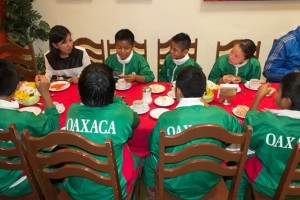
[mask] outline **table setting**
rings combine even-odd
[[[122,86],[123,83],[118,81],[116,84],[116,95],[122,98],[123,101],[127,103],[129,107],[138,113],[140,119],[140,123],[134,131],[133,137],[129,139],[128,144],[132,152],[142,157],[146,157],[149,153],[148,144],[148,137],[155,125],[159,116],[163,113],[176,108],[177,103],[174,97],[175,87],[176,83],[159,82],[145,83],[145,84],[134,82],[129,84],[125,82],[126,86]],[[231,105],[225,105],[220,102],[218,96],[219,85],[208,85],[205,95],[211,96],[208,102],[210,106],[219,106],[226,110],[229,114],[234,115],[240,120],[241,124],[243,124],[244,116],[247,111],[244,110],[251,106],[256,92],[253,88],[250,89],[242,82],[237,89],[235,98],[231,100]],[[56,81],[51,84],[53,89],[49,89],[52,99],[60,114],[60,128],[65,127],[67,111],[72,104],[76,102],[80,102],[80,98],[77,84],[61,82]],[[22,105],[20,106],[23,111],[29,111],[37,113],[41,113],[43,109],[43,99],[39,97],[39,101],[34,104],[26,106]],[[275,94],[271,94],[270,96],[263,99],[259,107],[260,111],[266,108],[272,109],[276,108],[272,96]],[[277,88],[279,84],[271,84],[272,88]],[[243,110],[238,111],[241,106]]]

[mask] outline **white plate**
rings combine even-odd
[[[174,92],[170,91],[167,93],[168,97],[170,97],[174,99],[176,98],[173,93]]]
[[[67,81],[54,81],[56,82],[52,82],[49,89],[51,91],[62,91],[70,87],[70,83]],[[57,86],[57,88],[54,88],[54,86]]]
[[[150,109],[150,107],[146,104],[144,105],[146,105],[143,110],[142,110],[138,112],[133,109],[133,105],[130,106],[130,108],[134,111],[138,113],[136,114],[143,114],[147,113]]]
[[[152,93],[160,93],[164,91],[165,91],[165,87],[162,85],[157,84],[154,84],[149,86],[152,90]]]
[[[250,87],[249,82],[248,80],[245,84],[245,87],[252,90],[258,90],[259,87],[256,88]]]
[[[118,83],[116,83],[116,89],[119,90],[127,90],[131,88],[132,84],[130,83],[126,83],[126,87],[124,88],[120,88],[118,87]]]
[[[38,107],[32,106],[28,106],[30,107],[25,107],[18,110],[22,112],[24,111],[27,112],[31,112],[35,114],[35,115],[39,115],[41,113],[41,109]]]
[[[236,113],[237,107],[235,107],[235,109],[234,107],[232,111],[234,115],[241,118],[245,118],[245,116],[239,115]]]
[[[174,99],[168,96],[161,96],[157,97],[154,101],[155,104],[159,106],[166,107],[164,106],[169,106],[173,104],[175,102]]]
[[[163,108],[155,108],[157,109],[153,109],[150,113],[150,116],[155,119],[158,119],[161,114],[167,111],[169,111],[169,109]]]

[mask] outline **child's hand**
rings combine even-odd
[[[35,83],[38,90],[42,96],[46,93],[48,92],[49,93],[50,82],[47,78],[46,76],[42,75],[36,75],[35,79]]]
[[[241,82],[241,78],[238,76],[233,76],[234,79],[233,79],[232,83],[237,84]]]
[[[270,90],[270,83],[264,83],[266,84],[261,84],[261,86],[259,88],[257,92],[256,97],[261,98],[265,96]]]
[[[124,78],[126,82],[134,82],[136,79],[136,74],[128,74],[130,75],[125,75]]]
[[[230,83],[234,81],[235,80],[235,76],[231,75],[225,75],[222,77],[222,81],[220,82],[225,83]]]
[[[74,77],[68,79],[68,82],[75,83],[73,84],[78,84],[79,77],[74,76]]]

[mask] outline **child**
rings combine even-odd
[[[241,184],[239,196],[239,199],[243,199],[244,187],[249,181],[253,188],[259,192],[272,198],[277,188],[288,159],[296,142],[299,141],[300,135],[299,131],[300,127],[300,73],[292,73],[283,77],[279,86],[276,91],[274,98],[276,106],[282,110],[268,110],[264,112],[258,112],[258,106],[261,100],[268,92],[269,84],[264,84],[259,88],[252,105],[245,118],[245,127],[249,124],[253,127],[253,131],[250,146],[251,151],[252,150],[256,152],[248,158],[245,165],[245,172]]]
[[[141,163],[140,158],[131,153],[127,145],[127,141],[133,134],[133,129],[137,127],[139,123],[139,116],[123,102],[119,99],[115,99],[115,83],[112,69],[106,65],[101,63],[93,63],[84,69],[79,79],[78,88],[82,103],[74,103],[70,108],[67,115],[67,122],[66,126],[67,130],[75,131],[80,133],[91,140],[98,143],[104,143],[107,138],[112,138],[119,176],[119,179],[123,198],[126,197],[128,192],[133,185],[138,175]],[[67,179],[64,185],[67,192],[75,199],[89,199],[93,200],[100,199],[113,199],[112,188],[102,185],[97,184],[92,181],[78,177],[72,177]]]
[[[10,123],[14,123],[16,125],[18,132],[20,132],[25,129],[29,130],[31,135],[36,136],[42,136],[53,130],[57,130],[59,127],[59,114],[52,102],[49,91],[50,84],[48,80],[45,76],[39,75],[35,76],[35,84],[43,99],[45,107],[44,114],[36,115],[30,112],[22,112],[18,111],[19,105],[17,101],[13,101],[14,95],[18,88],[19,80],[19,76],[13,64],[5,60],[0,59],[0,126],[0,130],[7,130]],[[17,181],[24,176],[21,170],[17,171],[0,169],[0,177],[1,181],[0,186],[0,196],[17,196],[24,195],[32,191],[27,179],[16,185],[12,186]],[[12,143],[0,142],[2,146],[10,146]]]
[[[126,29],[122,29],[117,32],[115,36],[116,54],[110,56],[105,60],[105,64],[112,68],[119,76],[119,77],[124,78],[126,82],[134,82],[134,81],[142,83],[152,82],[154,79],[154,75],[150,68],[148,63],[145,58],[141,55],[133,51],[135,41],[134,38],[134,34],[130,30]]]
[[[202,69],[198,63],[191,58],[189,57],[188,52],[191,45],[191,41],[190,36],[184,33],[179,33],[171,38],[170,54],[166,56],[166,58],[163,64],[162,68],[159,73],[159,81],[164,82],[171,82],[175,81],[177,77],[180,72],[181,71],[188,66],[193,66]]]
[[[60,25],[56,25],[50,30],[49,35],[49,45],[50,51],[46,52],[45,57],[46,75],[49,80],[52,79],[52,76],[62,76],[68,78],[68,81],[75,83],[78,83],[78,78],[81,72],[85,67],[91,63],[90,59],[85,49],[78,46],[74,46],[70,31],[65,27]]]
[[[261,67],[259,62],[254,56],[255,50],[256,52],[256,47],[253,41],[249,39],[245,39],[237,42],[232,49],[229,54],[223,55],[218,58],[215,63],[208,77],[208,79],[212,81],[217,84],[218,83],[239,83],[248,81],[251,79],[260,79],[261,73]]]
[[[145,173],[144,179],[150,196],[155,196],[154,185],[155,170],[156,171],[159,158],[159,137],[160,129],[163,127],[167,135],[172,135],[177,134],[191,126],[196,124],[213,123],[224,127],[231,132],[241,132],[241,127],[239,121],[234,117],[230,115],[222,108],[215,106],[204,106],[199,97],[202,97],[206,89],[206,78],[201,69],[192,66],[188,66],[180,72],[176,80],[176,99],[179,103],[176,109],[163,113],[159,118],[156,125],[153,130],[148,139],[151,154],[146,158],[144,167]],[[179,177],[167,179],[165,179],[165,189],[173,195],[181,199],[199,199],[205,196],[210,190],[210,189],[220,181],[222,177],[215,174],[199,171],[200,172],[189,173]],[[171,151],[176,151],[180,148],[177,147],[169,150]],[[191,142],[196,144],[196,141]],[[211,143],[213,141],[208,139]]]

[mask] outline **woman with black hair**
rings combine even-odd
[[[74,46],[70,31],[65,27],[60,25],[56,25],[50,30],[49,37],[49,46],[50,50],[45,54],[46,75],[49,80],[54,76],[61,76],[69,79],[67,80],[74,83],[78,83],[78,78],[84,68],[91,63],[90,59],[85,49],[78,46]]]

